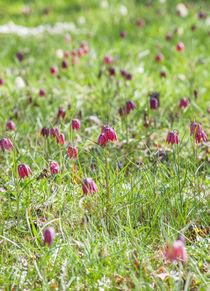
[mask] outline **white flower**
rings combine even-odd
[[[119,7],[119,10],[120,14],[124,16],[125,15],[127,15],[128,11],[126,6],[122,5]]]
[[[62,59],[64,55],[64,54],[62,49],[57,49],[56,52],[56,57],[60,59]]]
[[[25,87],[25,83],[23,79],[21,77],[17,77],[15,80],[15,84],[16,88],[21,89]]]
[[[103,1],[100,3],[100,7],[104,9],[107,8],[108,8],[109,4],[107,1]]]
[[[188,10],[184,4],[182,3],[181,3],[176,6],[177,14],[178,12],[181,17],[186,17],[188,14]]]

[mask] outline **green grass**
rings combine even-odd
[[[185,19],[176,14],[177,1],[167,1],[163,4],[153,0],[151,8],[145,5],[146,1],[108,1],[108,8],[102,8],[97,0],[85,1],[4,1],[0,0],[0,25],[11,22],[28,27],[59,22],[75,22],[76,30],[70,33],[73,41],[66,43],[62,34],[20,37],[16,35],[0,34],[0,75],[6,82],[0,89],[0,138],[9,137],[15,147],[13,151],[0,152],[0,290],[207,290],[209,259],[208,255],[209,151],[208,143],[195,144],[194,139],[190,134],[190,125],[193,120],[200,122],[209,137],[209,103],[210,85],[209,62],[209,28],[204,20],[198,19],[198,13],[202,10],[208,14],[208,1],[187,1],[188,15]],[[168,241],[174,241],[179,234],[185,235],[188,260],[185,265],[166,262],[164,253]],[[82,57],[78,65],[73,66],[69,59],[69,68],[65,71],[61,66],[61,59],[56,57],[56,50],[71,51],[78,48],[83,39],[88,43],[90,53]],[[102,125],[108,123],[115,128],[119,142],[107,144],[106,150],[96,144]],[[43,126],[57,126],[65,136],[66,144],[59,147],[54,139],[49,138],[49,145],[40,133]],[[79,181],[92,176],[99,189],[98,193],[84,197]],[[56,237],[51,248],[43,245],[43,231],[48,225],[56,229]],[[134,100],[137,109],[124,118],[119,117],[118,110],[128,100]],[[178,155],[176,146],[166,144],[167,131],[178,130],[180,143]],[[117,71],[112,80],[102,60],[107,53],[115,58],[113,66]],[[34,175],[21,181],[18,176],[17,166],[22,163],[28,164]],[[150,110],[148,94],[155,91],[160,92],[160,106],[158,110]],[[73,139],[79,150],[79,157],[73,161],[66,156],[68,145]],[[75,118],[81,119],[81,129],[72,135],[70,121]],[[59,175],[51,176],[49,163],[54,160],[58,162],[60,169]],[[134,79],[125,83],[119,72],[124,69],[132,74]],[[179,109],[180,97],[190,98],[190,106],[185,109]],[[6,120],[13,120],[17,126],[14,132],[5,131]],[[65,108],[67,113],[64,121],[56,119],[59,107]],[[22,77],[26,85],[22,90],[15,87],[15,78]],[[50,74],[51,65],[59,66],[60,79]],[[180,40],[185,44],[185,51],[176,52],[176,45]],[[137,18],[145,18],[146,25],[140,28],[135,25]],[[22,14],[23,5],[29,5],[31,13],[26,17]],[[24,59],[20,64],[14,55],[19,51],[24,53]],[[157,64],[154,59],[160,51],[164,56],[163,62]],[[46,97],[40,97],[38,93],[40,88],[46,89]],[[127,6],[127,15],[120,14],[121,5]],[[173,34],[172,40],[166,41],[165,36],[170,30]],[[127,37],[123,39],[118,36],[123,29],[127,32]],[[107,174],[109,179],[110,196],[107,200]],[[181,35],[174,33],[176,26],[184,30]],[[166,71],[167,79],[159,78],[160,71]],[[47,172],[45,179],[38,178],[45,168]],[[51,9],[49,15],[42,12],[47,6]],[[198,90],[198,98],[194,99],[193,90]],[[198,28],[192,32],[190,27],[194,24]],[[108,156],[108,165],[106,168],[105,151]],[[85,23],[81,24],[80,18],[85,17]],[[98,117],[98,122],[94,121],[91,116]],[[157,9],[161,9],[162,15],[157,14]],[[98,77],[100,70],[103,76]]]

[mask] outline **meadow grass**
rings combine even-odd
[[[0,109],[1,139],[8,136],[15,148],[10,151],[0,152],[0,290],[204,290],[208,289],[208,246],[209,220],[208,216],[209,172],[209,144],[202,142],[196,145],[194,136],[190,136],[190,125],[192,121],[200,122],[209,136],[209,96],[210,92],[209,51],[208,1],[187,1],[188,16],[184,17],[177,16],[176,7],[179,1],[150,1],[151,5],[146,5],[147,1],[98,1],[94,0],[54,1],[16,1],[6,2],[1,0],[0,25],[12,22],[28,27],[72,21],[76,27],[70,32],[71,40],[68,44],[64,39],[65,33],[52,35],[45,33],[35,36],[20,37],[14,34],[0,34],[1,77],[5,83],[0,88]],[[187,264],[166,262],[165,251],[167,243],[176,239],[179,234],[185,235],[188,257]],[[72,65],[69,58],[69,69],[63,69],[55,51],[59,49],[70,52],[79,48],[81,41],[87,41],[89,54],[82,56],[78,65]],[[110,143],[104,148],[96,144],[104,123],[114,127],[118,138],[118,142]],[[65,136],[65,145],[57,145],[55,139],[42,137],[40,133],[43,126],[57,126]],[[89,176],[96,182],[99,192],[83,196],[81,181]],[[43,231],[52,225],[56,232],[56,237],[50,249],[43,242]],[[17,166],[24,163],[30,165],[33,175],[23,180],[18,177]],[[118,109],[131,99],[137,108],[126,116],[120,117]],[[156,110],[150,110],[149,95],[153,92],[160,93],[160,107]],[[175,129],[179,135],[179,146],[166,143],[167,133]],[[115,75],[111,77],[103,59],[106,54],[114,58]],[[66,155],[69,142],[78,146],[78,158],[72,160]],[[48,164],[56,160],[60,166],[59,174],[52,176]],[[80,119],[82,128],[74,133],[71,128],[71,121],[74,117]],[[9,119],[15,121],[16,131],[5,131],[5,124]],[[186,108],[179,109],[180,97],[189,98],[191,104]],[[119,73],[123,69],[132,74],[132,81],[126,81]],[[66,118],[57,120],[57,112],[61,106],[66,110]],[[50,66],[58,66],[60,78],[50,74]],[[21,77],[26,85],[21,89],[16,85],[16,77]],[[182,52],[175,51],[178,41],[184,42],[185,48]],[[136,21],[139,17],[145,20],[145,27],[136,27]],[[161,63],[156,63],[155,58],[159,52],[165,56]],[[30,7],[30,14],[24,16],[22,12],[24,5]],[[19,62],[16,57],[17,51],[24,54],[23,62]],[[207,14],[205,19],[199,19],[198,14],[202,10]],[[41,98],[38,93],[41,88],[45,90],[46,96]],[[164,38],[169,31],[173,38],[169,41]],[[119,36],[122,30],[128,34],[124,39]],[[167,78],[160,78],[160,71],[166,72]],[[198,90],[198,98],[194,97],[194,90]],[[191,25],[196,25],[196,31],[191,30]],[[43,12],[49,7],[48,13]]]

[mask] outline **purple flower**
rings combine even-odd
[[[44,244],[48,244],[48,247],[50,247],[53,242],[55,238],[55,231],[53,227],[51,227],[47,228],[44,232]]]
[[[90,194],[93,194],[93,192],[98,192],[98,188],[96,184],[92,178],[87,178],[83,180],[82,185],[83,194],[87,195],[89,191]]]

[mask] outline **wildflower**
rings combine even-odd
[[[113,63],[113,58],[111,56],[107,55],[106,57],[105,55],[103,62],[104,60],[104,64],[108,64],[108,65]]]
[[[169,132],[166,140],[169,145],[171,142],[172,146],[175,142],[178,146],[179,141],[178,138],[178,134],[175,132]]]
[[[145,21],[143,19],[139,19],[136,21],[136,25],[139,27],[143,27],[145,25]]]
[[[29,177],[29,174],[33,175],[32,174],[32,172],[30,168],[27,164],[22,164],[18,166],[18,172],[21,179],[24,179],[25,177]]]
[[[107,140],[105,134],[102,133],[102,135],[101,133],[98,139],[98,144],[103,147],[105,147],[108,141]]]
[[[58,120],[61,116],[64,120],[66,113],[65,109],[61,108],[60,108],[58,112],[57,116]]]
[[[6,124],[6,129],[12,131],[16,130],[15,129],[15,123],[12,121],[7,121]]]
[[[39,96],[44,97],[45,95],[45,90],[44,89],[40,89],[39,94]]]
[[[110,67],[109,70],[110,75],[113,76],[115,75],[115,69],[112,67]]]
[[[166,78],[166,73],[162,71],[160,73],[160,77],[162,78]]]
[[[16,54],[16,56],[19,62],[22,62],[23,58],[23,54],[19,52]]]
[[[173,33],[169,32],[167,33],[165,38],[167,39],[165,40],[171,40],[172,36],[172,34]]]
[[[110,141],[117,140],[117,138],[116,134],[115,129],[111,127],[108,125],[104,125],[103,127],[102,125],[101,133],[105,135],[107,141]]]
[[[179,106],[180,108],[184,107],[184,108],[188,107],[189,103],[189,100],[186,98],[181,98],[180,101],[180,105]]]
[[[124,107],[120,107],[118,111],[121,117],[125,114],[126,110],[127,109],[123,106]]]
[[[55,231],[53,227],[51,227],[47,228],[44,232],[44,244],[48,244],[48,247],[50,247],[55,238]]]
[[[41,135],[45,137],[48,137],[50,132],[50,129],[46,127],[43,127],[41,131]]]
[[[64,134],[60,134],[57,136],[56,137],[57,144],[64,144],[65,142],[65,138]]]
[[[179,42],[176,47],[176,50],[179,51],[183,51],[184,49],[184,43],[183,42]]]
[[[77,158],[78,154],[78,149],[75,147],[69,146],[67,152],[67,156],[70,156],[70,158]]]
[[[134,102],[129,100],[129,101],[126,102],[126,113],[129,114],[130,112],[130,110],[135,110],[136,106],[135,106]]]
[[[164,59],[163,54],[159,53],[156,57],[156,59],[155,57],[156,62],[160,62],[163,61],[163,57]]]
[[[17,77],[15,80],[15,85],[17,89],[23,89],[25,87],[25,83],[23,79],[21,77]]]
[[[58,68],[54,66],[53,65],[50,69],[51,74],[53,74],[53,75],[58,73]]]
[[[72,129],[75,130],[79,130],[80,128],[80,120],[76,119],[73,119],[72,122]]]
[[[128,73],[126,75],[126,79],[128,80],[132,80],[132,74]]]
[[[153,109],[157,109],[159,106],[159,102],[157,98],[154,97],[150,99],[150,108]]]
[[[58,128],[57,127],[53,127],[50,129],[50,133],[51,137],[56,137],[60,135],[60,132]]]
[[[50,163],[50,168],[52,176],[56,173],[58,174],[59,172],[59,167],[57,162],[55,161]]]
[[[121,31],[120,36],[121,38],[125,38],[126,36],[126,32],[125,31]]]
[[[2,138],[0,141],[0,145],[3,152],[5,152],[5,150],[11,151],[9,150],[14,149],[13,145],[9,138],[5,137],[6,138]]]
[[[204,19],[206,16],[205,12],[201,11],[201,13],[200,11],[198,16],[200,19]]]
[[[196,90],[193,91],[195,99],[197,99],[198,95],[198,91]]]
[[[0,86],[4,85],[4,79],[2,78],[0,78]]]
[[[122,70],[121,73],[122,76],[125,77],[127,76],[127,72],[124,70]]]
[[[71,36],[68,34],[66,34],[64,38],[67,43],[71,41]]]
[[[67,67],[68,69],[68,64],[67,60],[63,60],[62,63],[62,68],[66,69]]]
[[[178,263],[176,262],[180,261],[184,264],[186,263],[187,259],[187,253],[185,248],[184,241],[182,238],[183,237],[180,237],[171,244],[167,245],[166,252],[166,256],[167,260],[169,260],[175,263]]]
[[[77,51],[78,56],[82,57],[84,54],[84,52],[82,48],[79,48]]]
[[[199,143],[200,143],[203,138],[204,143],[205,142],[209,141],[208,140],[206,133],[204,132],[200,123],[194,122],[192,124],[191,122],[190,129],[190,135],[194,135],[195,137],[196,142]]]
[[[83,180],[82,185],[83,194],[87,195],[89,191],[90,194],[93,194],[93,192],[98,192],[98,188],[96,184],[92,178],[87,178]]]

